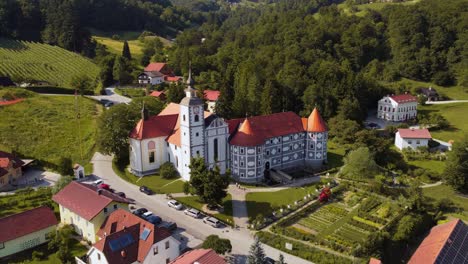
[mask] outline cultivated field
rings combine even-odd
[[[39,43],[23,41],[18,41],[0,38],[0,75],[6,75],[16,79],[46,81],[55,86],[70,87],[70,82],[73,77],[77,75],[86,75],[94,79],[97,75],[99,71],[99,67],[85,57],[58,47]]]

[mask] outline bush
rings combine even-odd
[[[175,178],[179,176],[177,171],[172,163],[169,162],[165,162],[165,163],[161,165],[159,173],[162,178],[169,179]]]
[[[450,71],[444,71],[442,72],[438,72],[434,74],[433,79],[434,83],[441,86],[450,86],[454,84],[455,79],[453,75]]]
[[[32,254],[32,260],[37,261],[39,261],[43,259],[44,255],[44,253],[39,251],[33,251]]]

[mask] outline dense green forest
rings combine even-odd
[[[449,86],[455,84],[468,87],[468,35],[466,30],[468,26],[467,0],[440,1],[436,0],[425,0],[413,5],[391,5],[379,11],[370,10],[363,17],[343,12],[331,0],[284,0],[272,5],[265,5],[255,9],[239,7],[221,23],[206,23],[199,28],[186,30],[177,37],[176,44],[170,56],[170,63],[181,73],[185,72],[189,61],[191,61],[199,83],[222,91],[218,112],[224,117],[236,117],[290,110],[306,115],[317,105],[327,119],[341,112],[346,119],[360,120],[365,114],[368,106],[373,105],[380,96],[399,89],[386,85],[403,77],[423,81],[431,81],[439,85]],[[350,6],[354,1],[347,1]]]

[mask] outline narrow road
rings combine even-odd
[[[87,96],[90,98],[98,101],[104,99],[113,102],[114,104],[129,103],[131,102],[131,99],[127,97],[120,95],[115,92],[115,88],[111,87],[107,87],[109,88],[105,88],[106,95],[91,96]]]
[[[208,235],[215,234],[221,237],[229,239],[233,247],[232,254],[236,259],[236,263],[246,263],[246,258],[248,254],[250,246],[254,241],[252,233],[245,228],[233,229],[229,227],[219,228],[214,228],[202,222],[201,219],[195,219],[185,215],[182,211],[177,211],[167,206],[167,201],[164,195],[155,195],[149,196],[140,192],[138,186],[132,184],[120,178],[112,169],[112,157],[100,154],[96,152],[92,160],[95,175],[103,179],[106,183],[110,184],[113,189],[125,192],[128,197],[136,200],[136,204],[144,207],[152,211],[163,218],[164,220],[176,222],[178,226],[197,239],[205,239]],[[283,254],[287,263],[296,264],[305,264],[310,262],[292,255],[280,251],[267,245],[263,245],[266,255],[274,259],[278,259],[279,253]]]
[[[433,104],[435,105],[440,104],[444,104],[461,103],[468,103],[468,100],[449,100],[445,101],[427,101],[426,104]]]

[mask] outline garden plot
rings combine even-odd
[[[313,213],[308,216],[307,218],[301,219],[298,223],[299,226],[303,226],[309,229],[315,230],[318,233],[323,231],[327,229],[331,225],[340,219],[348,214],[347,210],[341,206],[337,204],[329,204],[322,207]]]

